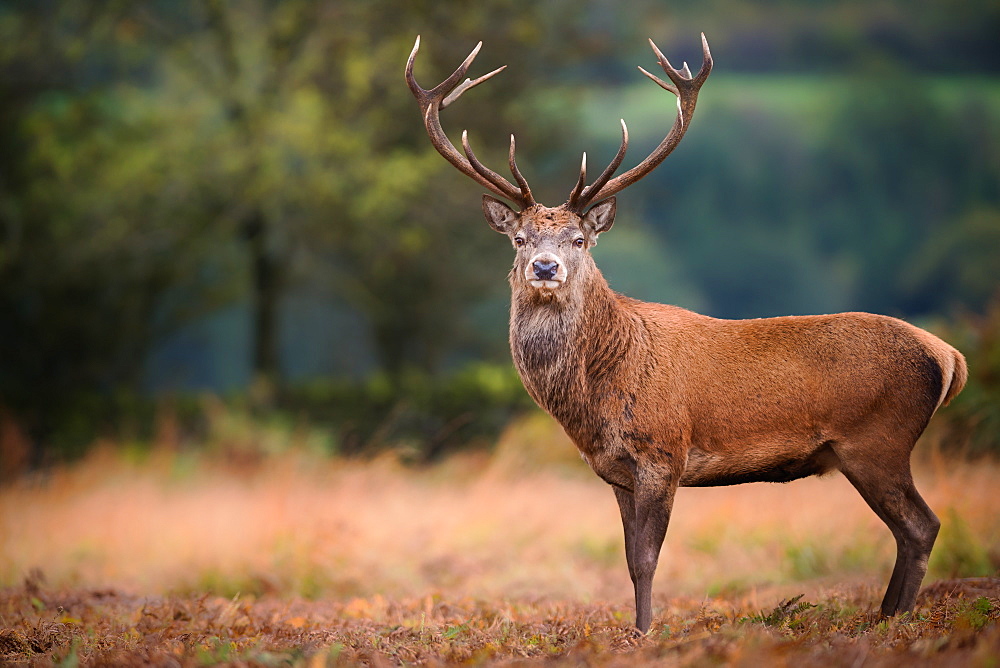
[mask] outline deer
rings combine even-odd
[[[960,392],[969,376],[963,354],[936,336],[895,317],[859,312],[736,320],[718,319],[673,306],[636,300],[612,291],[589,251],[615,222],[616,194],[650,173],[677,147],[691,123],[700,90],[713,68],[708,40],[702,35],[702,67],[693,75],[686,63],[676,70],[651,39],[649,44],[668,81],[638,67],[643,74],[677,98],[675,122],[660,144],[636,166],[615,177],[628,146],[628,129],[623,119],[620,150],[589,186],[584,152],[578,179],[566,202],[553,208],[537,203],[515,160],[515,138],[511,134],[508,164],[516,185],[480,162],[463,130],[461,153],[443,131],[439,113],[464,93],[497,75],[505,66],[475,79],[464,78],[482,41],[447,79],[429,91],[419,86],[412,72],[421,41],[418,36],[405,66],[405,79],[417,102],[432,146],[451,164],[492,194],[483,194],[482,207],[489,226],[510,239],[516,256],[509,277],[511,292],[509,335],[512,359],[525,388],[535,402],[561,425],[591,469],[613,489],[623,524],[626,561],[634,589],[636,632],[648,633],[652,620],[652,583],[678,487],[720,486],[754,482],[785,482],[839,470],[892,532],[898,552],[880,610],[885,617],[912,612],[941,523],[916,490],[909,463],[914,446],[935,412]]]

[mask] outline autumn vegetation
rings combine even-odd
[[[81,455],[96,438],[150,438],[161,401],[172,401],[185,430],[199,437],[201,392],[331,429],[340,452],[355,452],[407,439],[418,456],[431,459],[482,438],[491,443],[508,419],[529,403],[510,372],[506,322],[510,249],[481,219],[479,189],[451,169],[430,147],[401,70],[417,33],[425,40],[417,79],[438,82],[481,39],[488,43],[471,74],[509,67],[445,111],[444,126],[456,142],[464,127],[486,164],[503,164],[510,132],[517,134],[519,162],[541,202],[561,202],[584,150],[594,164],[606,164],[619,144],[618,118],[626,118],[632,139],[624,170],[659,141],[673,114],[672,102],[634,68],[655,66],[645,40],[651,36],[672,60],[700,62],[699,31],[709,36],[717,65],[699,100],[698,118],[671,159],[619,201],[617,224],[593,252],[614,290],[720,317],[753,317],[860,310],[902,316],[933,328],[984,315],[997,290],[995,263],[1000,240],[1000,95],[995,2],[967,0],[957,12],[950,3],[855,0],[805,5],[789,0],[757,5],[711,0],[689,5],[637,0],[624,12],[612,0],[496,0],[460,6],[392,0],[346,3],[317,0],[187,0],[169,3],[59,1],[3,4],[0,18],[0,422],[25,434],[32,466]]]
[[[944,523],[914,615],[882,620],[876,610],[893,556],[891,536],[840,474],[783,484],[681,490],[657,575],[653,628],[646,637],[634,634],[631,594],[614,497],[586,468],[556,424],[537,413],[509,426],[492,453],[468,453],[415,469],[391,453],[364,460],[326,457],[313,433],[253,430],[240,415],[220,415],[203,450],[175,449],[168,440],[147,451],[99,447],[82,462],[24,478],[0,489],[0,654],[5,662],[34,665],[71,660],[89,664],[179,663],[186,666],[223,662],[290,665],[496,663],[542,658],[605,665],[665,659],[681,663],[779,661],[813,664],[981,663],[1000,649],[1000,501],[994,491],[1000,466],[991,460],[957,460],[928,443],[919,454],[916,475],[920,489]]]

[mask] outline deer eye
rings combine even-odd
[[[585,244],[585,241],[583,237],[575,239],[574,244],[577,248],[583,248]]]
[[[514,240],[515,246],[520,247],[524,245],[525,243],[525,239],[521,237],[515,237]]]

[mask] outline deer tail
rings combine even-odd
[[[938,406],[946,405],[962,390],[968,379],[968,370],[966,361],[964,357],[958,350],[951,348],[949,352],[951,354],[942,362],[943,380],[942,396]]]

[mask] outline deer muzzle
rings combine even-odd
[[[560,287],[566,279],[567,272],[560,258],[550,253],[543,253],[532,258],[525,270],[525,278],[534,288],[554,289]]]

